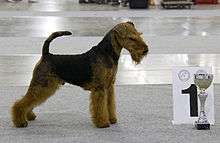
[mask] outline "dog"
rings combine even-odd
[[[26,94],[23,98],[15,102],[12,108],[12,120],[15,127],[27,127],[29,121],[35,120],[36,116],[33,111],[33,109],[45,101],[54,94],[57,89],[66,83],[79,86],[86,90],[90,90],[90,109],[92,121],[97,128],[104,128],[116,123],[117,121],[115,97],[114,85],[117,71],[119,57],[122,49],[124,48],[128,50],[131,55],[132,60],[137,64],[139,64],[143,58],[148,52],[148,47],[141,36],[142,33],[138,32],[132,22],[124,22],[118,24],[106,34],[102,40],[98,45],[93,47],[88,51],[84,53],[75,55],[57,55],[49,53],[49,46],[52,40],[53,40],[57,37],[67,35],[71,35],[71,32],[65,31],[53,32],[44,43],[42,50],[42,54],[41,58],[34,69],[31,82]]]

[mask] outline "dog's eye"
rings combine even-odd
[[[137,40],[132,37],[129,37],[130,40],[135,41]]]
[[[138,32],[139,36],[140,35],[144,34],[142,32]]]

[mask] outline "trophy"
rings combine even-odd
[[[204,71],[200,70],[194,75],[194,81],[195,85],[199,88],[200,91],[198,95],[200,102],[200,114],[198,119],[195,123],[195,127],[199,130],[209,130],[210,128],[210,124],[207,118],[205,111],[205,102],[208,95],[208,92],[207,94],[206,90],[211,84],[213,80],[213,74],[209,74]]]

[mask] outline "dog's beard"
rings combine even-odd
[[[132,55],[131,53],[131,57],[135,64],[139,64],[142,60],[145,55],[141,54],[137,54],[133,53]]]

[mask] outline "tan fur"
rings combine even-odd
[[[107,95],[105,89],[99,88],[100,89],[95,89],[91,91],[90,102],[90,109],[92,120],[96,127],[100,128],[109,127],[110,122],[109,121],[109,115],[107,107]]]
[[[91,91],[90,100],[90,107],[91,117],[93,122],[96,127],[101,128],[108,127],[112,124],[117,122],[116,108],[114,87],[117,70],[117,64],[112,65],[111,68],[107,67],[104,58],[105,57],[98,57],[99,59],[96,63],[92,65],[92,70],[93,74],[92,81],[83,84],[83,89]],[[15,103],[12,108],[12,121],[16,127],[25,127],[28,125],[27,121],[35,120],[36,116],[32,110],[37,106],[46,101],[49,97],[53,95],[58,88],[65,83],[57,75],[53,73],[52,69],[47,62],[47,60],[42,58],[38,63],[35,68],[33,74],[32,80],[28,90],[24,97],[16,102]],[[142,35],[134,27],[133,23],[127,22],[116,25],[111,31],[111,43],[114,49],[115,53],[119,56],[122,48],[126,48],[129,51],[134,62],[138,64],[146,54],[148,50],[148,47],[143,40],[140,35]],[[113,58],[110,63],[114,63]]]
[[[115,96],[114,86],[113,84],[108,88],[107,93],[108,100],[107,98],[108,102],[108,108],[109,116],[109,120],[111,124],[115,124],[117,121],[116,111]]]

